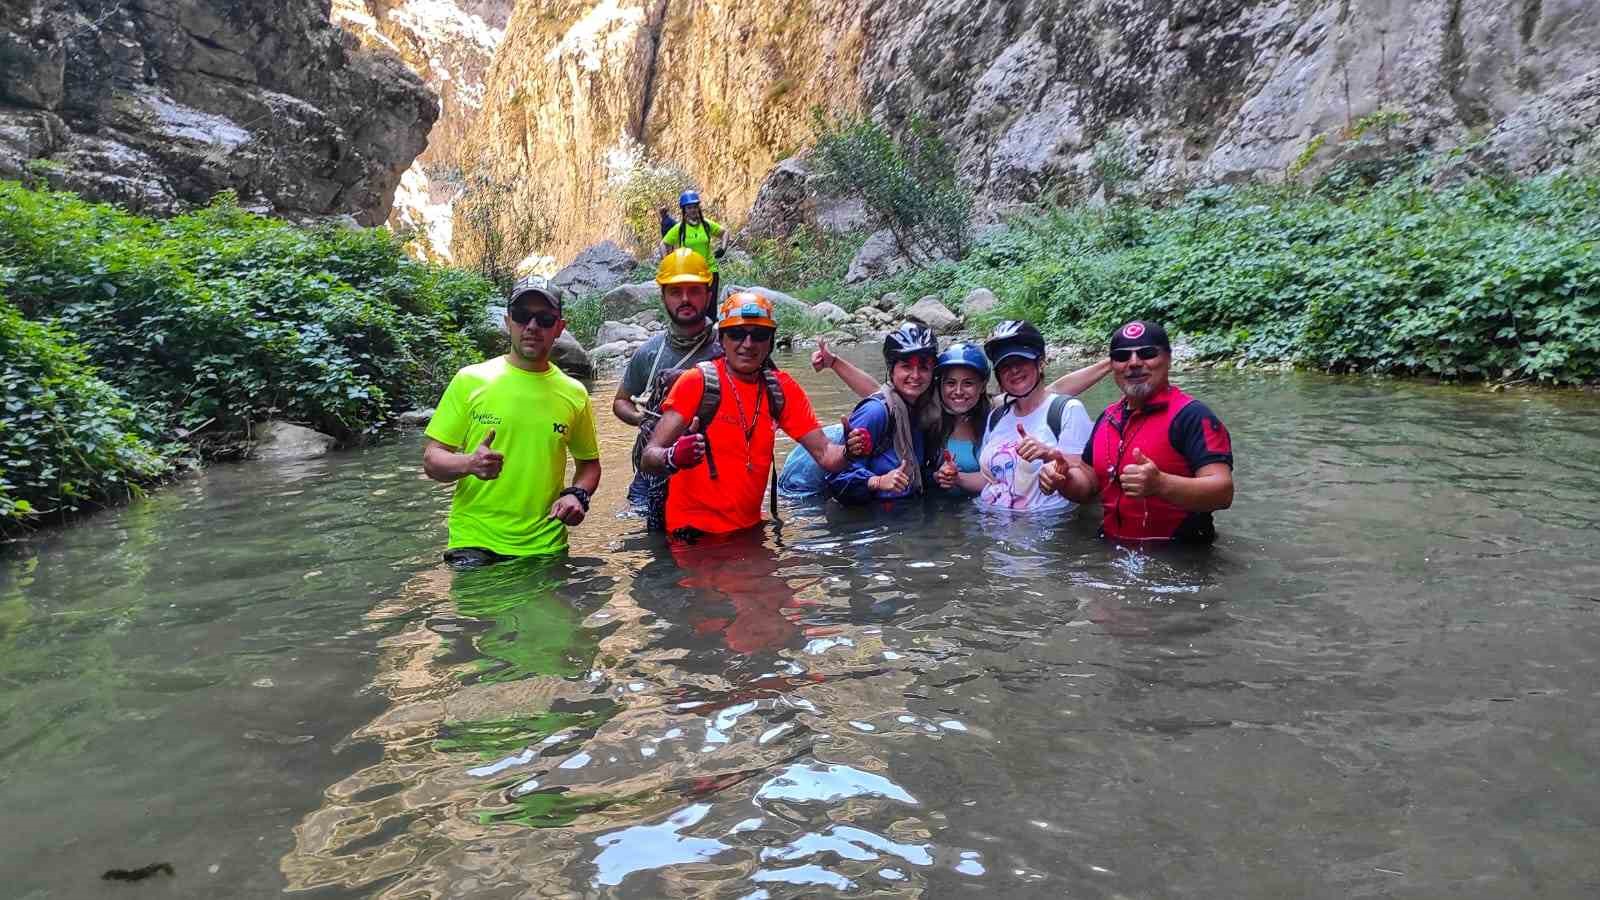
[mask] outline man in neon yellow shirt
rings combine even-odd
[[[510,295],[506,323],[512,348],[506,355],[459,370],[448,386],[427,429],[423,460],[424,472],[435,481],[454,483],[446,561],[457,567],[484,565],[515,557],[557,554],[567,547],[567,528],[582,523],[601,476],[594,414],[585,387],[549,362],[554,342],[564,328],[560,290],[540,277],[520,280]],[[576,462],[572,485],[561,488],[569,451]]]
[[[721,249],[712,247],[725,231],[721,224],[703,216],[699,194],[692,189],[683,191],[679,199],[682,220],[665,228],[662,241],[667,248],[685,247],[696,252],[707,261],[712,276],[710,295],[713,306],[720,301],[720,275],[717,262],[722,254]],[[663,225],[671,222],[663,207]]]

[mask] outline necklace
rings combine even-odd
[[[753,434],[758,423],[761,410],[762,391],[758,376],[756,398],[754,406],[754,414],[746,421],[737,379],[730,379],[741,429],[743,433],[746,446],[746,461],[747,471],[753,472]]]

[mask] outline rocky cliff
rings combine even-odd
[[[738,221],[768,168],[808,139],[810,105],[864,109],[900,128],[916,113],[930,118],[959,150],[961,171],[992,210],[1090,180],[1097,145],[1116,134],[1148,188],[1280,176],[1303,155],[1311,171],[1363,149],[1347,137],[1380,110],[1388,143],[1440,150],[1485,137],[1496,158],[1524,170],[1558,164],[1592,147],[1600,118],[1600,3],[1584,0],[818,0],[731,4],[708,0],[561,0],[518,8],[490,76],[475,138],[508,187],[506,223],[525,221],[531,210],[552,216],[544,245],[565,251],[615,233],[616,218],[604,185],[608,155],[630,140],[690,171],[717,212]]]
[[[427,146],[402,177],[389,221],[392,228],[416,229],[427,237],[427,250],[437,256],[449,258],[452,204],[463,186],[462,169],[471,162],[467,135],[483,104],[484,82],[495,51],[503,37],[515,0],[333,0],[332,21],[361,40],[362,46],[397,56],[440,98],[440,114],[428,137]]]
[[[393,58],[358,51],[353,40],[330,24],[327,0],[146,0],[133,4],[104,0],[3,0],[0,4],[0,178],[30,177],[146,212],[164,213],[205,202],[222,189],[236,190],[243,204],[298,219],[351,215],[365,225],[384,221],[401,174],[422,148],[439,107],[419,79]]]

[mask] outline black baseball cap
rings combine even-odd
[[[552,284],[544,276],[530,275],[518,280],[511,290],[508,300],[508,308],[516,305],[525,298],[531,295],[540,297],[559,313],[562,309],[562,292],[560,288]]]
[[[1170,351],[1171,347],[1167,333],[1161,324],[1147,321],[1135,320],[1117,328],[1111,336],[1109,349],[1134,348],[1142,346],[1155,346]]]

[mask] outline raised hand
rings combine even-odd
[[[1038,475],[1038,482],[1041,492],[1046,495],[1052,495],[1068,484],[1067,473],[1069,469],[1069,464],[1056,460],[1052,460],[1043,466]]]
[[[831,369],[836,358],[827,345],[826,340],[819,339],[816,348],[811,356],[811,361],[814,371],[821,372],[824,368]]]
[[[910,486],[910,460],[903,460],[899,466],[887,473],[869,478],[868,487],[876,492],[888,494],[896,494],[905,492]]]
[[[499,477],[503,467],[504,455],[491,448],[496,432],[491,428],[473,454],[468,454],[467,473],[483,480],[493,480]]]
[[[944,450],[943,455],[943,462],[934,474],[934,480],[940,487],[948,490],[955,486],[959,470],[956,465],[953,456],[949,450]]]
[[[1119,482],[1125,495],[1131,497],[1144,497],[1159,496],[1163,474],[1157,465],[1146,457],[1140,448],[1135,447],[1133,453],[1132,464],[1124,466],[1119,478]]]
[[[688,431],[677,439],[669,450],[669,458],[676,469],[690,468],[699,464],[706,456],[706,438],[700,431],[700,421],[697,416],[691,421]]]
[[[1054,460],[1057,456],[1057,451],[1028,434],[1022,424],[1018,421],[1017,430],[1020,440],[1016,450],[1018,457],[1029,462],[1037,462],[1043,460]]]
[[[864,458],[873,455],[873,439],[870,431],[863,427],[851,428],[849,415],[844,415],[841,420],[846,439],[845,444],[847,455],[853,458]]]

